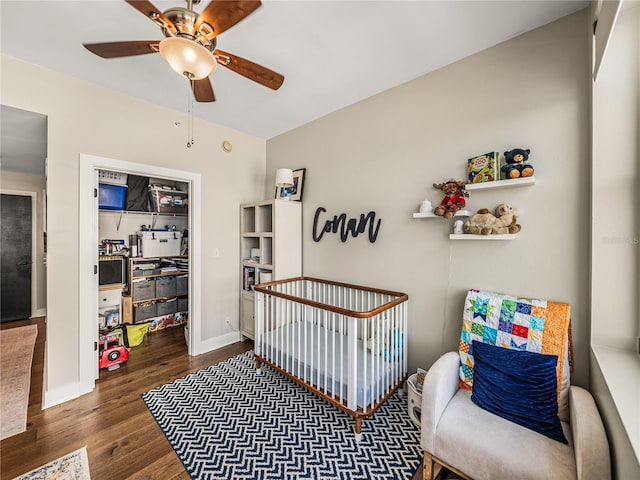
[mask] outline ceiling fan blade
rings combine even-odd
[[[152,4],[146,0],[124,0],[129,4],[135,8],[153,21],[161,27],[167,28],[175,34],[177,32],[175,27],[173,23],[159,10]]]
[[[93,53],[103,58],[112,58],[155,53],[159,51],[159,40],[154,40],[152,41],[134,41],[114,42],[90,44],[83,44],[84,47]]]
[[[192,88],[196,101],[201,102],[214,102],[215,98],[210,80],[207,76],[204,78],[199,80],[195,80],[191,81]]]
[[[242,20],[262,5],[260,0],[212,0],[206,8],[201,13],[197,19],[195,25],[197,31],[203,22],[205,22],[214,28],[214,36],[219,34],[227,30]]]
[[[250,61],[232,54],[219,50],[215,50],[214,53],[220,65],[224,66],[237,73],[247,78],[274,90],[277,90],[284,83],[284,76],[278,73]]]

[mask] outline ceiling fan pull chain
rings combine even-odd
[[[187,122],[187,134],[188,138],[187,144],[187,148],[191,148],[194,142],[193,135],[193,98],[191,93],[193,86],[194,80],[190,78],[189,84],[190,82],[190,87],[187,92],[188,97],[187,98],[187,113],[188,117]]]
[[[194,136],[194,101],[193,97],[190,93],[189,95],[190,109],[190,142],[191,146],[195,143]]]

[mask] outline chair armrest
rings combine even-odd
[[[432,366],[428,371],[425,377],[422,394],[421,425],[421,443],[423,450],[432,453],[434,452],[435,433],[438,423],[443,412],[447,405],[458,389],[459,370],[460,360],[458,352],[448,352],[441,356]]]
[[[578,479],[585,480],[589,479],[598,480],[607,480],[611,478],[610,455],[608,442],[602,421],[596,405],[590,393],[581,387],[571,386],[569,392],[570,423],[574,446],[574,450]]]

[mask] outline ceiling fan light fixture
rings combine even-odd
[[[192,80],[199,80],[208,76],[216,70],[217,66],[216,60],[212,53],[202,45],[189,39],[178,37],[167,37],[160,42],[159,47],[160,54],[175,72]]]

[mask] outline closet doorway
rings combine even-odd
[[[90,155],[80,154],[80,217],[81,221],[80,242],[80,271],[85,273],[80,275],[80,310],[81,314],[79,342],[80,362],[80,380],[82,390],[86,392],[93,390],[98,373],[98,333],[97,324],[99,305],[98,246],[105,232],[100,233],[100,223],[104,220],[99,217],[98,199],[96,193],[99,187],[98,171],[116,172],[174,182],[178,182],[188,187],[189,209],[188,220],[180,226],[189,231],[189,303],[188,326],[186,338],[189,355],[201,353],[200,345],[201,317],[200,310],[201,286],[200,254],[201,256],[200,227],[194,219],[200,218],[200,174]],[[156,218],[141,223],[151,225],[154,221],[164,227],[164,221]],[[118,222],[114,214],[113,218],[106,220]],[[126,221],[131,223],[131,218]]]

